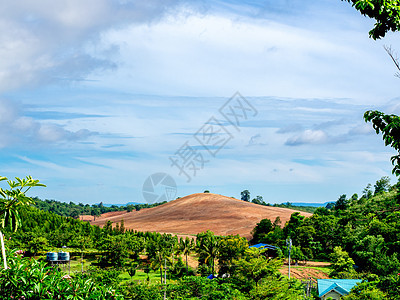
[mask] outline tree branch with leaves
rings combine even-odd
[[[400,173],[400,117],[395,115],[388,115],[383,113],[379,111],[368,111],[364,113],[364,118],[366,122],[372,122],[374,128],[377,134],[382,133],[384,142],[386,146],[390,146],[396,150],[398,154],[391,157],[391,161],[394,167],[392,173],[399,177]]]
[[[16,231],[22,224],[19,212],[19,209],[24,206],[29,205],[34,203],[34,200],[25,194],[33,187],[39,186],[44,187],[46,185],[39,183],[39,180],[33,179],[30,175],[22,179],[15,177],[15,181],[9,179],[0,175],[0,181],[7,181],[9,188],[7,189],[0,188],[0,228],[4,229],[9,226],[10,226],[13,231]],[[6,270],[7,266],[5,251],[5,248],[3,238],[4,237],[2,231],[0,231],[0,237],[1,241],[2,253],[4,263],[4,267]]]
[[[373,28],[369,32],[370,37],[374,39],[374,40],[379,39],[385,36],[387,32],[392,31],[400,31],[400,6],[398,0],[384,0],[386,1],[378,0],[341,0],[351,3],[353,7],[357,9],[362,15],[369,17],[376,20]]]

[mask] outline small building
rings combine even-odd
[[[357,279],[318,279],[318,294],[321,299],[324,300],[331,298],[335,300],[339,299],[343,296],[349,294],[351,289],[363,280]]]
[[[256,248],[265,249],[277,250],[277,247],[275,246],[262,243],[260,243],[250,246],[248,247],[250,248],[254,248],[252,247]]]

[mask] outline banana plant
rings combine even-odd
[[[39,183],[39,180],[33,179],[30,175],[22,179],[15,177],[15,181],[9,179],[0,175],[0,181],[6,181],[9,187],[8,189],[4,189],[0,187],[0,228],[4,229],[9,226],[15,232],[18,228],[22,224],[19,212],[20,208],[24,206],[29,205],[34,203],[33,199],[25,195],[33,187],[39,186],[44,187],[46,185]],[[4,235],[0,229],[0,239],[4,264],[4,268],[7,269],[7,263],[5,251],[4,240]]]

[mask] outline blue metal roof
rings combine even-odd
[[[273,250],[277,250],[278,248],[276,246],[261,243],[254,245],[253,245],[248,248],[260,248],[264,249],[264,248]]]
[[[363,280],[357,279],[319,279],[317,280],[318,284],[318,291],[319,297],[321,297],[326,294],[332,290],[334,290],[340,294],[345,295],[349,294],[351,289],[356,285],[362,281]]]

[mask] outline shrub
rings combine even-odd
[[[84,276],[71,277],[62,273],[55,267],[47,266],[45,262],[40,262],[34,259],[23,258],[12,253],[8,255],[9,261],[9,268],[0,270],[0,299],[56,299],[124,299],[119,293],[109,287],[98,285],[92,280]]]

